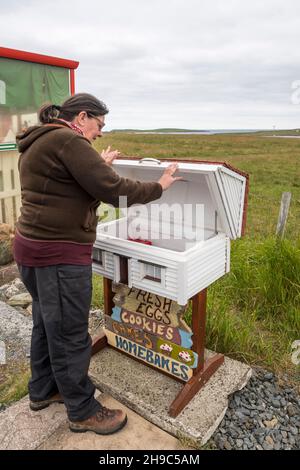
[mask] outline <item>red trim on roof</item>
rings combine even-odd
[[[12,49],[8,48],[0,47],[0,57],[31,62],[49,65],[66,68],[73,70],[78,68],[79,62],[71,60],[65,59],[34,53]]]
[[[173,160],[181,162],[194,163],[213,164],[222,165],[246,178],[246,182],[243,213],[242,224],[241,235],[245,235],[246,223],[248,205],[249,183],[249,174],[246,173],[232,166],[226,162],[222,161],[211,161],[191,159],[182,159],[180,158],[168,159],[162,158],[167,161]],[[140,160],[140,157],[135,157],[121,156],[120,159],[136,160]]]

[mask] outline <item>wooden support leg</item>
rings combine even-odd
[[[110,279],[104,278],[103,279],[104,301],[104,314],[107,315],[111,316],[114,305],[113,300],[114,294],[112,290],[112,282]]]
[[[112,310],[114,305],[113,302],[112,281],[106,278],[103,278],[104,300],[104,312],[105,314],[110,316],[112,314]],[[102,331],[99,335],[94,338],[93,337],[92,348],[92,355],[96,354],[98,352],[103,349],[108,345],[106,336],[105,335],[104,331]]]
[[[93,338],[92,345],[92,350],[91,355],[93,355],[97,353],[108,345],[106,336],[103,330],[99,335]]]
[[[192,328],[193,334],[192,338],[193,342],[192,350],[198,354],[198,364],[197,368],[194,372],[194,374],[203,369],[204,365],[205,338],[206,328],[206,315],[207,293],[207,289],[205,289],[197,294],[192,298]]]
[[[224,356],[220,354],[217,354],[206,362],[204,357],[205,345],[206,314],[207,288],[197,294],[192,299],[192,316],[193,344],[192,348],[198,355],[198,365],[194,372],[193,377],[188,381],[172,403],[169,410],[169,415],[173,417],[177,416],[195,395],[204,385],[218,368],[224,363]]]
[[[205,384],[218,368],[223,364],[224,360],[224,356],[221,354],[216,354],[215,356],[205,362],[204,367],[201,371],[195,374],[186,384],[177,396],[171,405],[169,410],[169,414],[171,417],[175,417],[179,414],[195,395]]]

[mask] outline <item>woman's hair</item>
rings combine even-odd
[[[42,124],[51,122],[55,119],[59,118],[64,119],[68,121],[72,121],[76,115],[78,115],[81,111],[85,111],[88,116],[102,116],[108,113],[109,111],[106,105],[101,101],[92,95],[85,93],[79,93],[74,95],[69,98],[60,106],[52,104],[46,104],[42,106],[39,112],[39,119]]]

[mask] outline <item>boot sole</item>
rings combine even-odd
[[[79,429],[73,428],[69,426],[70,431],[74,432],[75,433],[83,433],[88,432],[90,431],[100,435],[108,435],[113,434],[117,432],[123,428],[127,422],[127,415],[126,417],[122,423],[116,427],[110,430],[106,431],[99,431],[92,429]]]
[[[30,404],[29,406],[32,411],[39,411],[48,407],[52,404],[57,403],[61,404],[65,402],[62,400],[59,401],[53,401],[53,402],[41,405],[35,405],[31,403]]]

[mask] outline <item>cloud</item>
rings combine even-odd
[[[49,4],[33,0],[25,2],[0,0],[1,6],[0,42],[4,46],[78,60],[80,65],[76,74],[76,91],[87,91],[95,94],[106,102],[111,110],[108,119],[108,127],[136,127],[145,128],[165,126],[233,128],[295,127],[299,125],[300,108],[291,103],[292,82],[300,79],[299,56],[298,47],[300,36],[300,3],[295,0],[272,0],[245,2],[234,0],[223,1],[219,0],[174,0],[162,1],[114,0],[108,2],[92,0],[85,4],[79,0],[59,2],[50,8]]]

